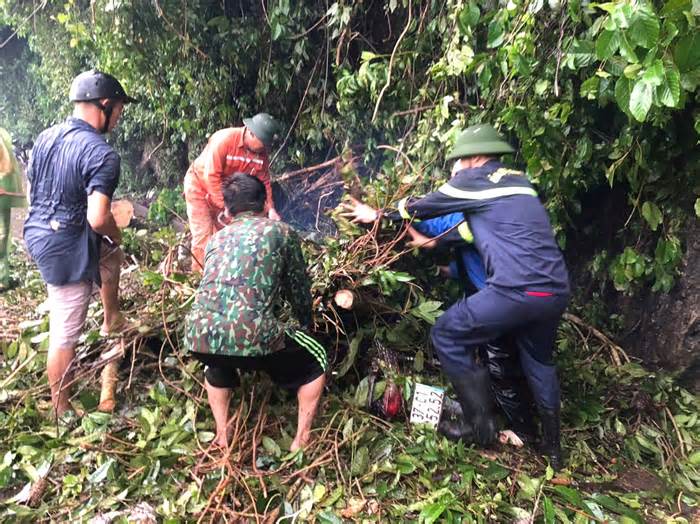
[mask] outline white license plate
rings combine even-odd
[[[416,383],[412,403],[410,418],[411,424],[428,424],[434,427],[438,425],[440,418],[442,409],[444,394],[444,389],[423,384]]]

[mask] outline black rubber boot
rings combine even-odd
[[[509,346],[506,340],[501,339],[494,343],[487,344],[484,349],[495,399],[508,420],[510,428],[526,443],[532,443],[536,436],[536,426],[532,408],[533,404],[532,398],[522,373],[517,350]]]
[[[471,429],[470,439],[464,438],[483,447],[491,446],[496,441],[496,423],[493,411],[492,396],[488,371],[484,367],[460,376],[451,378],[458,400],[462,408],[465,426]]]
[[[539,446],[540,453],[548,458],[551,466],[556,472],[563,468],[563,461],[560,440],[560,415],[559,410],[553,410],[540,407],[538,410],[540,416],[542,428],[542,439]]]
[[[472,429],[463,418],[452,419],[442,417],[438,425],[437,431],[448,439],[455,442],[462,440],[466,442],[471,442],[473,439],[473,434]]]
[[[445,395],[443,403],[441,418],[437,428],[438,432],[447,438],[452,441],[458,441],[460,440],[471,441],[472,437],[472,428],[468,425],[464,419],[461,405],[456,401],[446,396]]]

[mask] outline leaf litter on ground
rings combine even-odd
[[[558,342],[563,394],[563,441],[568,467],[556,476],[534,451],[503,446],[486,451],[445,440],[428,427],[411,426],[401,419],[386,421],[368,411],[367,346],[401,342],[424,332],[438,304],[409,280],[367,284],[355,264],[384,268],[394,261],[395,239],[384,245],[373,230],[340,249],[331,239],[325,246],[309,245],[319,331],[324,332],[343,376],[332,376],[317,419],[311,443],[303,452],[289,452],[296,419],[296,399],[279,390],[263,375],[244,375],[232,402],[233,445],[225,451],[212,447],[214,425],[203,390],[201,369],[181,352],[182,323],[196,284],[178,268],[178,247],[186,239],[165,228],[156,235],[129,234],[131,267],[124,272],[122,299],[127,316],[135,321],[122,336],[128,352],[120,364],[118,403],[114,413],[95,412],[102,360],[97,357],[111,346],[98,336],[100,304],[91,305],[86,335],[82,338],[74,379],[74,405],[87,413],[68,425],[53,418],[45,375],[48,324],[44,312],[36,312],[44,296],[36,272],[20,252],[13,255],[13,268],[23,284],[0,296],[3,308],[12,307],[17,320],[2,347],[0,406],[0,515],[4,520],[117,522],[142,517],[142,522],[311,521],[324,522],[415,520],[421,522],[697,522],[700,490],[700,442],[697,398],[674,383],[673,377],[620,358],[611,341],[576,317],[562,323]],[[390,378],[401,389],[405,406],[416,382],[444,385],[427,347],[420,347],[420,362],[415,351],[399,357],[410,364],[386,371],[379,395]],[[330,271],[356,285],[371,311],[356,313],[356,319],[380,318],[374,323],[351,326],[344,314],[332,310],[333,286],[323,287]],[[340,257],[328,265],[327,256]]]

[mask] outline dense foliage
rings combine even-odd
[[[214,435],[212,421],[201,386],[202,368],[184,358],[179,345],[184,310],[193,292],[192,282],[173,269],[178,238],[169,227],[152,236],[128,229],[126,245],[131,263],[122,280],[122,298],[127,314],[138,322],[121,339],[129,351],[121,366],[118,410],[111,414],[96,412],[98,376],[105,361],[98,356],[121,342],[99,338],[100,308],[91,308],[86,335],[80,348],[74,404],[88,414],[57,424],[51,415],[45,376],[48,318],[35,310],[44,290],[37,272],[20,256],[12,263],[22,286],[0,297],[0,305],[25,319],[15,340],[3,346],[0,415],[0,519],[8,521],[96,522],[210,522],[243,521],[276,522],[276,518],[323,523],[358,522],[513,522],[574,523],[607,522],[634,523],[662,521],[677,524],[694,522],[698,514],[700,435],[697,399],[662,373],[653,373],[627,360],[623,350],[570,319],[561,326],[558,357],[562,366],[564,443],[568,468],[555,476],[531,450],[494,449],[485,451],[449,442],[430,429],[371,416],[366,410],[370,394],[376,401],[390,382],[397,385],[408,402],[414,382],[441,384],[429,357],[411,350],[403,354],[414,356],[399,367],[382,367],[372,388],[365,376],[354,389],[357,358],[336,366],[315,428],[313,444],[303,453],[288,453],[295,421],[291,399],[260,375],[246,377],[232,400],[236,441],[227,457],[208,447]],[[405,333],[412,323],[430,321],[433,307],[409,309],[403,322],[394,322],[393,334]],[[374,273],[386,293],[407,291],[406,275]],[[309,250],[315,277],[323,276],[327,255]],[[386,323],[387,334],[375,335],[395,347],[406,347],[389,334],[389,315],[377,319]],[[319,302],[329,303],[321,288],[314,293]],[[316,314],[320,332],[324,315]]]
[[[290,131],[276,157],[276,168],[303,165],[352,144],[374,166],[381,166],[382,184],[393,191],[395,167],[410,161],[412,190],[425,190],[444,176],[443,152],[461,126],[484,120],[496,121],[522,149],[514,161],[524,165],[547,201],[563,247],[572,226],[594,246],[591,270],[600,282],[610,279],[618,290],[630,291],[635,283],[649,283],[656,290],[669,291],[682,253],[681,236],[684,220],[700,211],[697,145],[700,121],[695,95],[700,77],[700,41],[696,28],[699,7],[697,1],[646,2],[627,0],[599,4],[582,1],[528,1],[368,2],[245,2],[104,0],[37,3],[0,1],[0,22],[28,39],[34,60],[27,71],[18,71],[27,60],[28,50],[7,51],[0,88],[1,123],[25,137],[62,117],[68,109],[65,94],[73,74],[92,65],[118,75],[143,104],[129,109],[118,139],[123,150],[129,151],[124,188],[179,183],[184,168],[173,153],[184,148],[192,158],[210,133],[260,109],[279,115]],[[164,159],[157,177],[136,176],[137,160],[154,154]],[[612,241],[601,242],[599,230],[611,231]],[[400,153],[377,147],[383,144],[399,147]]]
[[[521,150],[510,162],[526,167],[548,207],[560,241],[572,261],[589,265],[594,292],[652,287],[663,293],[672,287],[683,248],[683,227],[700,212],[697,87],[700,80],[699,5],[696,0],[661,2],[618,1],[601,4],[578,1],[402,1],[74,0],[55,2],[0,0],[0,50],[0,123],[25,141],[69,112],[65,94],[73,74],[92,65],[113,72],[142,103],[128,108],[115,141],[125,160],[122,190],[164,190],[149,209],[150,230],[126,231],[124,243],[133,264],[125,278],[124,303],[140,327],[129,335],[131,360],[122,367],[121,411],[111,416],[94,412],[66,429],[48,422],[45,378],[46,318],[32,310],[42,293],[38,276],[19,256],[14,275],[24,286],[2,299],[18,318],[32,317],[3,349],[0,442],[7,451],[0,466],[3,516],[77,521],[115,510],[123,520],[136,503],[148,502],[160,518],[176,521],[252,515],[274,508],[279,514],[339,523],[340,517],[386,521],[408,518],[425,521],[540,520],[546,522],[640,521],[646,519],[689,522],[698,493],[698,400],[666,377],[625,361],[624,352],[601,334],[569,319],[560,331],[559,358],[563,368],[565,445],[570,469],[557,479],[533,456],[503,452],[486,454],[441,440],[432,432],[377,420],[360,409],[369,393],[361,362],[368,348],[383,345],[410,356],[410,368],[393,377],[408,398],[412,381],[438,382],[426,340],[426,331],[454,290],[427,277],[433,268],[404,253],[393,232],[367,232],[337,219],[338,235],[306,246],[314,283],[316,328],[328,347],[338,350],[334,379],[316,434],[321,438],[303,455],[285,455],[292,426],[288,406],[264,385],[239,400],[241,440],[230,461],[218,462],[206,450],[212,427],[198,382],[202,372],[178,361],[178,332],[195,283],[173,270],[179,238],[162,225],[183,208],[176,192],[187,165],[210,133],[261,109],[277,115],[289,129],[273,159],[276,172],[302,167],[342,154],[346,161],[337,174],[351,191],[363,191],[367,200],[384,206],[404,195],[428,190],[446,177],[444,153],[462,126],[487,120],[497,124]],[[94,359],[105,346],[92,329],[82,342],[82,385],[75,403],[91,411],[96,403],[90,380],[100,370]],[[332,305],[337,288],[353,289],[365,308],[344,314]],[[91,327],[96,328],[99,311],[91,311]],[[584,312],[590,320],[598,310],[590,305]]]

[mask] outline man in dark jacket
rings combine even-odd
[[[531,407],[532,399],[522,369],[517,349],[510,338],[506,336],[481,346],[479,353],[489,372],[494,399],[507,419],[508,426],[506,430],[499,432],[499,440],[503,443],[510,443],[519,447],[525,442],[532,443],[536,433]],[[408,232],[412,239],[406,246],[432,250],[437,247],[438,238],[456,228],[465,241],[453,246],[453,256],[448,266],[440,266],[440,271],[444,276],[460,281],[466,297],[486,287],[487,276],[486,269],[480,256],[473,245],[473,238],[462,213],[450,214],[413,222],[408,228]],[[445,402],[441,419],[437,430],[451,440],[471,440],[471,428],[465,423],[460,405],[450,399]]]
[[[465,216],[465,225],[440,238],[440,243],[463,242],[467,236],[473,237],[474,244],[485,264],[487,272],[486,288],[458,301],[439,318],[431,332],[431,338],[443,368],[455,389],[467,423],[473,430],[472,439],[486,446],[495,440],[495,422],[492,414],[488,370],[476,365],[475,348],[509,334],[518,348],[521,363],[540,414],[543,436],[541,448],[556,469],[561,467],[559,408],[560,392],[553,356],[557,326],[569,300],[569,280],[563,257],[557,245],[547,214],[530,182],[522,172],[504,167],[496,158],[515,151],[490,125],[475,125],[462,132],[447,159],[455,161],[451,180],[423,198],[401,200],[396,212],[386,214],[356,200],[346,207],[353,222],[370,223],[384,216],[391,220],[417,220],[459,212]]]
[[[112,75],[92,70],[76,76],[71,85],[70,99],[74,104],[73,115],[65,121],[42,132],[36,140],[27,174],[30,190],[30,209],[24,228],[24,240],[47,285],[50,308],[50,330],[47,369],[54,407],[59,415],[70,408],[68,389],[62,386],[69,383],[69,370],[86,317],[93,284],[99,286],[104,310],[103,333],[110,334],[123,322],[118,303],[119,272],[123,255],[118,246],[122,238],[111,211],[111,199],[119,181],[120,158],[102,136],[116,127],[125,104],[136,101],[127,95],[119,82]]]

